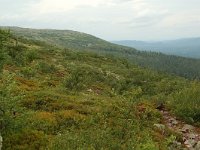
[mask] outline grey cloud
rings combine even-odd
[[[190,4],[186,2],[189,0],[170,0],[166,1],[154,0],[108,0],[108,5],[98,4],[100,5],[83,5],[83,3],[72,10],[59,12],[50,12],[42,14],[33,9],[32,5],[36,5],[42,0],[0,0],[0,25],[7,25],[38,28],[47,28],[70,29],[86,32],[106,39],[113,40],[127,39],[150,40],[174,37],[173,38],[184,36],[200,36],[199,20],[200,12],[199,6],[200,2],[199,0],[190,0]],[[173,21],[177,25],[173,26]],[[149,35],[154,35],[153,37]]]

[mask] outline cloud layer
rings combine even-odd
[[[154,0],[55,0],[14,0],[0,0],[0,25],[7,25],[27,27],[38,28],[46,28],[69,29],[90,33],[108,40],[132,39],[145,40],[158,40],[192,36],[200,36],[200,31],[199,27],[200,23],[200,11],[198,7],[200,4],[199,0],[190,0],[189,5],[187,0],[170,0],[166,1]]]

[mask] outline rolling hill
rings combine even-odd
[[[110,43],[106,41],[87,34],[74,31],[64,30],[51,30],[45,29],[41,30],[37,29],[31,29],[15,27],[3,27],[8,29],[9,28],[14,35],[19,38],[39,41],[44,42],[50,45],[65,49],[71,49],[81,51],[91,51],[102,55],[106,54],[107,55],[112,55],[120,57],[123,57],[140,66],[153,69],[159,71],[166,72],[177,75],[185,77],[191,79],[200,79],[200,60],[181,57],[169,55],[165,55],[161,53],[151,52],[145,52],[137,51],[136,49],[118,45]]]
[[[114,57],[109,55],[105,56],[96,54],[96,50],[92,52],[80,51],[75,51],[69,48],[62,48],[39,41],[18,38],[6,31],[0,30],[0,118],[0,137],[3,137],[3,150],[11,150],[15,149],[22,150],[43,150],[90,149],[107,149],[116,150],[120,149],[157,150],[161,149],[166,150],[179,146],[181,150],[184,147],[182,137],[179,133],[172,130],[163,124],[163,119],[162,114],[155,108],[163,103],[169,111],[188,123],[200,126],[200,121],[199,117],[200,111],[200,83],[197,81],[190,81],[180,77],[157,72],[150,69],[143,68],[129,62],[125,58]],[[141,55],[141,57],[149,57],[149,55]]]
[[[161,52],[167,54],[176,55],[185,57],[196,58],[200,58],[200,38],[187,38],[185,39],[172,40],[164,41],[151,42],[139,41],[133,41],[129,40],[121,41],[113,41],[113,43],[126,46],[133,47],[139,50],[148,51]]]

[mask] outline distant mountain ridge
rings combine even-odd
[[[197,38],[187,38],[174,40],[158,41],[151,42],[145,41],[126,40],[118,41],[112,41],[112,43],[113,43],[126,46],[133,47],[139,50],[148,51],[161,52],[167,54],[176,55],[186,57],[196,58],[200,58],[200,37],[195,37]]]
[[[76,31],[68,30],[47,29],[32,29],[28,28],[12,27],[4,27],[2,28],[10,29],[14,35],[25,38],[33,40],[42,41],[58,47],[67,48],[79,49],[80,48],[87,48],[89,47],[101,45],[106,43],[106,41],[103,41],[103,40],[88,34]]]

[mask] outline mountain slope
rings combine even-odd
[[[0,30],[0,66],[2,66],[0,70],[0,132],[3,137],[3,149],[17,149],[21,150],[28,149],[36,150],[40,149],[43,150],[47,149],[51,150],[82,149],[138,149],[142,150],[151,149],[156,150],[160,149],[167,150],[169,146],[173,145],[174,139],[181,143],[180,136],[166,128],[164,131],[158,125],[162,126],[162,115],[154,108],[159,104],[164,104],[182,119],[197,125],[200,123],[198,116],[200,112],[199,103],[200,83],[196,81],[189,81],[179,77],[169,75],[138,67],[122,59],[106,56],[100,56],[94,53],[84,52],[76,52],[70,49],[62,49],[37,41],[19,39],[16,44],[16,37],[10,36],[7,33]],[[188,98],[191,101],[187,102]]]
[[[155,42],[136,41],[127,40],[125,41],[113,41],[113,43],[126,46],[137,48],[139,50],[149,51],[162,52],[162,53],[175,55],[187,57],[196,58],[200,58],[200,38],[190,38],[186,39],[182,39],[165,41]]]
[[[14,32],[12,33],[17,36],[34,40],[42,41],[58,47],[65,48],[77,49],[81,50],[86,49],[94,49],[100,47],[104,47],[111,46],[111,45],[109,42],[103,40],[88,34],[83,33],[75,31],[67,30],[61,30],[41,29],[33,29],[14,27],[4,27],[9,29]],[[116,45],[112,45],[113,46],[117,47]]]
[[[113,44],[95,37],[87,34],[72,31],[62,30],[46,30],[26,29],[22,28],[10,27],[11,30],[16,36],[33,40],[39,40],[51,45],[61,47],[59,48],[72,49],[82,51],[90,51],[95,52],[99,54],[107,54],[125,58],[140,66],[150,68],[156,70],[170,73],[185,77],[191,79],[200,79],[200,60],[198,60],[180,57],[161,54],[162,53],[144,52],[138,51],[133,48],[126,47]]]

